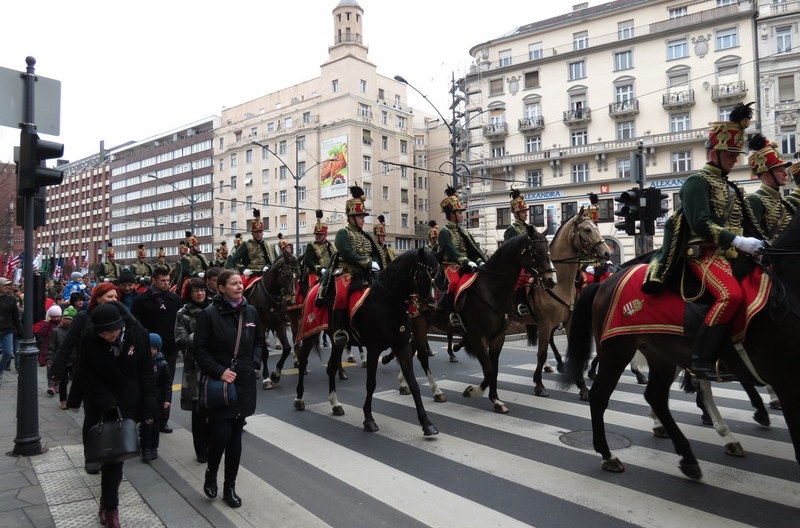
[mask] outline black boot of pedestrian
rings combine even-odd
[[[217,497],[218,490],[217,481],[217,472],[207,469],[205,473],[205,479],[204,483],[203,490],[205,494],[208,498],[213,499]]]
[[[236,494],[234,485],[225,484],[223,488],[223,500],[229,507],[234,508],[238,508],[242,505],[242,501],[240,497]]]

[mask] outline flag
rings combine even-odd
[[[75,252],[73,252],[70,258],[69,264],[72,270],[74,271],[77,267],[77,256]]]
[[[13,255],[9,257],[8,264],[6,270],[5,275],[7,279],[12,280],[14,272],[22,260],[24,253],[20,253],[19,255]]]
[[[59,258],[55,266],[53,273],[53,278],[56,280],[60,279],[62,275],[63,259],[63,257],[59,257]]]
[[[43,256],[40,266],[40,271],[42,275],[46,277],[50,274],[52,265],[51,264],[51,258],[49,254]]]
[[[41,268],[42,262],[42,252],[43,251],[39,250],[36,255],[32,262],[32,265],[34,270],[39,269]]]

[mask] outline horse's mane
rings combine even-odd
[[[493,269],[502,264],[509,255],[515,256],[527,246],[531,239],[527,231],[517,235],[505,242],[490,256],[485,265],[486,268]],[[546,243],[546,239],[534,228],[535,233],[540,236]]]
[[[558,237],[562,230],[563,229],[565,228],[566,224],[573,220],[577,215],[577,214],[571,217],[566,221],[561,224],[556,231],[556,232],[553,236],[552,240],[554,240]]]
[[[374,279],[373,284],[385,289],[391,294],[399,294],[402,296],[412,287],[410,279],[411,269],[417,264],[417,255],[420,249],[413,249],[400,254],[381,271]],[[432,252],[425,248],[422,249],[431,262],[421,262],[424,264],[430,264],[438,269],[438,264]]]

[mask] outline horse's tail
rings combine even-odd
[[[527,341],[529,346],[533,347],[537,346],[538,340],[538,326],[534,324],[535,325],[526,325]]]
[[[592,349],[593,328],[592,323],[592,308],[594,299],[598,290],[602,283],[590,283],[583,288],[573,307],[568,337],[568,345],[566,353],[567,359],[561,379],[562,388],[567,388],[581,381],[583,377],[583,371],[590,357]]]

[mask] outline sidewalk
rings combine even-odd
[[[6,371],[0,384],[0,492],[0,527],[25,528],[100,527],[97,515],[99,502],[100,475],[90,475],[85,472],[81,439],[82,412],[62,411],[58,406],[58,396],[47,396],[44,369],[38,369],[39,434],[44,453],[29,457],[12,456],[16,434],[17,374],[13,371]],[[136,458],[125,462],[123,482],[120,487],[120,521],[124,527],[196,527],[251,526],[241,515],[218,501],[207,501],[202,494],[202,480],[205,466],[195,462],[190,432],[177,427],[173,434],[161,435],[160,458],[148,465]]]

